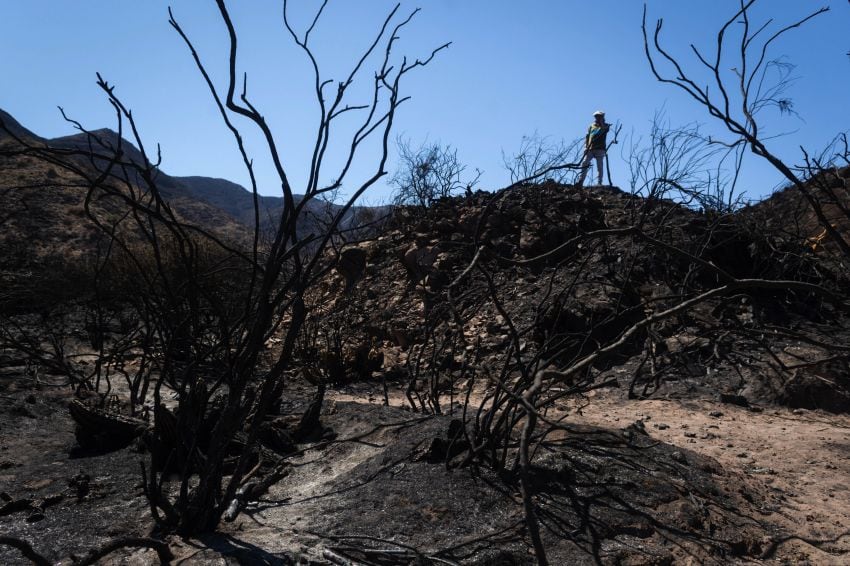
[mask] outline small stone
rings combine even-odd
[[[653,425],[655,429],[661,430],[665,430],[670,428],[669,425],[668,425],[664,423],[656,423]]]
[[[721,394],[720,399],[721,403],[727,404],[731,404],[736,405],[742,407],[749,407],[749,403],[747,398],[741,395],[729,394]]]
[[[685,432],[684,435],[685,437],[690,438],[696,438],[696,433],[692,432]]]
[[[767,474],[769,475],[777,473],[775,471],[769,468],[763,467],[755,467],[749,470],[748,469],[748,473],[755,474]]]
[[[709,416],[715,418],[719,418],[723,416],[723,413],[720,411],[713,411],[709,413]]]
[[[680,463],[687,463],[687,460],[685,456],[682,452],[678,451],[674,451],[671,455],[671,459],[672,459]]]
[[[488,333],[494,334],[499,333],[502,329],[502,325],[494,321],[490,321],[488,322],[487,322],[486,326]]]
[[[626,427],[623,432],[626,435],[630,436],[636,433],[646,435],[647,433],[645,425],[642,420],[638,420]]]

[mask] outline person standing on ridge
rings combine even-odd
[[[611,124],[605,123],[605,114],[601,111],[597,111],[593,113],[594,122],[589,126],[585,141],[585,150],[581,165],[581,171],[576,184],[577,187],[582,187],[592,159],[596,159],[597,167],[597,171],[598,185],[602,185],[603,177],[603,161],[606,155],[606,137]]]

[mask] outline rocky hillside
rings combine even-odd
[[[837,252],[836,245],[827,236],[822,223],[805,197],[794,187],[786,187],[759,203],[755,208],[769,230],[784,233],[805,234],[810,246]],[[809,183],[811,196],[823,206],[824,218],[847,240],[850,236],[850,165],[845,167],[828,169],[813,177]]]
[[[433,374],[446,381],[472,351],[486,371],[497,374],[509,363],[504,352],[518,348],[524,363],[544,362],[559,370],[611,346],[615,346],[587,368],[596,382],[616,381],[625,397],[723,397],[740,403],[783,404],[840,411],[850,411],[850,371],[844,346],[850,338],[850,320],[847,309],[848,270],[826,250],[811,251],[804,233],[776,229],[776,220],[765,215],[773,203],[725,216],[712,216],[665,201],[650,202],[613,188],[593,188],[589,192],[562,185],[548,184],[442,200],[428,210],[400,209],[390,230],[375,241],[359,244],[342,253],[336,277],[325,283],[317,300],[327,324],[317,323],[318,344],[346,343],[337,356],[354,362],[357,351],[376,341],[383,344],[386,373],[402,380],[426,381]],[[778,280],[817,285],[821,291],[811,292],[789,284],[755,286],[718,294],[670,316],[660,314],[732,280]],[[352,380],[358,371],[339,367],[335,373]],[[451,335],[462,329],[463,340],[438,338]],[[659,316],[657,322],[640,326],[647,316]]]

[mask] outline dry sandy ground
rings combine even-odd
[[[712,399],[684,400],[624,400],[620,392],[598,391],[572,409],[568,422],[622,428],[642,419],[649,434],[657,439],[716,459],[726,469],[752,476],[771,487],[784,503],[770,518],[796,536],[775,542],[766,553],[765,563],[850,565],[850,416],[818,411],[772,407],[751,409],[720,403]],[[335,392],[331,398],[381,403],[381,393],[350,389],[344,392]],[[391,392],[391,405],[400,405],[405,402],[400,392]]]
[[[782,407],[769,407],[760,412],[707,400],[681,401],[653,400],[627,401],[608,395],[598,395],[570,420],[606,426],[622,427],[642,419],[648,432],[657,439],[715,458],[724,468],[758,476],[782,497],[784,504],[772,518],[797,536],[785,541],[779,541],[772,556],[785,563],[850,564],[850,537],[850,417],[817,411],[793,410]]]
[[[771,541],[760,564],[850,564],[850,416],[781,407],[770,407],[751,409],[720,403],[712,399],[682,400],[624,400],[620,392],[600,391],[571,410],[570,422],[622,429],[638,420],[643,420],[647,431],[654,438],[716,459],[726,470],[745,474],[773,490],[782,504],[774,508],[770,520],[794,536]],[[383,400],[382,392],[361,385],[328,392],[328,403],[352,401],[380,404]],[[406,403],[400,389],[391,389],[389,396],[391,406],[401,406]]]
[[[750,563],[775,564],[850,564],[850,416],[766,406],[761,412],[722,403],[709,399],[627,401],[617,391],[604,391],[590,398],[578,412],[574,406],[568,421],[621,429],[641,419],[651,437],[716,459],[728,471],[749,475],[756,484],[766,485],[775,492],[769,520],[794,536],[770,540],[761,559],[745,558]],[[284,533],[297,533],[304,528],[305,517],[288,514],[285,521],[273,516],[275,510],[260,505],[253,518],[248,515],[239,520],[232,535],[264,544],[244,549],[254,561],[272,557],[265,543],[286,547]],[[366,443],[349,445],[343,458],[334,461],[334,469],[322,470],[322,478],[298,482],[298,496],[307,500],[323,490],[323,484],[375,453],[375,442],[394,432],[387,428]],[[239,562],[231,548],[219,541],[175,541],[176,564],[233,564]],[[334,402],[355,401],[378,404],[382,402],[382,392],[372,384],[329,392],[327,409],[332,410]],[[107,563],[122,564],[146,564],[152,557],[150,553],[138,552]],[[403,406],[401,389],[393,388],[390,395],[391,406]],[[377,424],[364,416],[363,429],[370,428]],[[300,473],[296,468],[293,479]]]

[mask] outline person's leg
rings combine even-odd
[[[595,156],[597,164],[597,173],[598,185],[601,186],[603,185],[603,169],[605,154],[604,150],[595,150]]]

